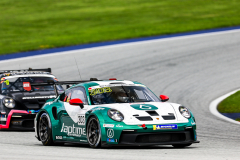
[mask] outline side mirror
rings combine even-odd
[[[70,105],[78,105],[82,108],[80,109],[84,108],[84,105],[81,99],[77,98],[73,99],[72,98],[69,102]]]
[[[160,98],[162,102],[165,102],[169,100],[169,97],[165,95],[160,95]]]

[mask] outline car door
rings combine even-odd
[[[61,125],[62,123],[61,129],[61,133],[66,137],[67,141],[73,141],[80,142],[78,141],[87,142],[86,137],[85,118],[85,113],[87,112],[88,104],[86,93],[85,89],[82,87],[76,87],[71,89],[70,89],[65,92],[65,96],[63,100],[63,104],[65,109],[62,113],[61,118]],[[78,105],[72,105],[68,102],[72,99],[74,99],[77,98],[81,99],[84,104],[84,108],[80,109],[82,108]]]

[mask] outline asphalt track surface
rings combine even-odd
[[[155,159],[218,159],[231,159],[235,160],[240,158],[240,126],[220,119],[210,113],[209,108],[209,104],[215,99],[227,93],[240,87],[240,30],[236,30],[209,34],[197,35],[133,43],[95,48],[63,53],[25,58],[0,62],[0,68],[5,69],[51,67],[55,75],[61,80],[78,80],[79,76],[74,57],[76,58],[81,74],[82,79],[89,79],[89,77],[96,77],[100,79],[105,79],[114,77],[121,79],[137,80],[145,84],[158,95],[163,94],[170,96],[170,102],[177,102],[182,104],[189,108],[195,114],[197,125],[198,139],[202,142],[183,149],[176,149],[171,146],[129,147],[120,147],[97,149],[93,149],[85,145],[75,145],[69,144],[62,146],[53,146],[47,147],[42,145],[34,136],[34,132],[9,132],[11,131],[0,132],[0,159],[25,159],[52,159],[60,160],[83,159],[137,159],[142,160]]]

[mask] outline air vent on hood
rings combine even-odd
[[[164,115],[161,117],[165,120],[175,120],[175,117],[173,113],[167,113],[170,115]]]
[[[153,119],[149,116],[143,116],[141,117],[136,117],[138,120],[143,121],[152,121]]]
[[[159,116],[159,114],[155,111],[146,111],[149,115],[154,116]]]

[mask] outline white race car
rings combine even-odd
[[[39,112],[36,117],[35,125],[36,133],[36,137],[45,145],[50,145],[54,143],[63,143],[67,142],[78,143],[87,143],[92,147],[96,147],[108,145],[134,145],[138,146],[145,145],[172,145],[175,147],[185,147],[197,142],[196,125],[194,117],[190,110],[182,105],[166,102],[168,97],[160,94],[160,99],[144,85],[140,83],[131,81],[111,80],[102,81],[102,80],[93,79],[93,81],[85,81],[71,87],[55,99],[48,101]],[[59,84],[56,81],[55,85]]]

